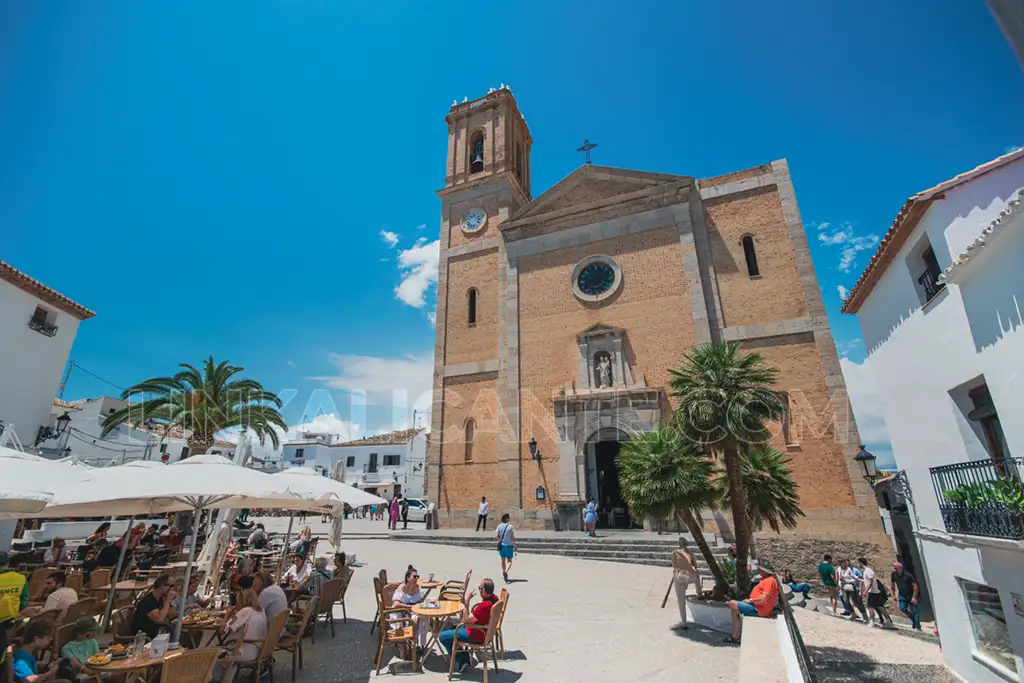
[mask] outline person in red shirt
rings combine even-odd
[[[467,597],[467,604],[462,613],[462,621],[468,624],[482,624],[484,628],[463,627],[442,631],[438,636],[438,640],[450,655],[456,636],[460,642],[483,642],[486,632],[486,627],[490,619],[492,606],[498,601],[498,597],[494,593],[494,582],[488,578],[484,578],[479,585],[480,601],[470,610],[468,606],[476,592],[471,592]],[[456,654],[456,670],[461,673],[470,667],[470,660],[469,653],[463,651]]]
[[[727,643],[740,644],[740,638],[742,617],[770,617],[773,613],[779,598],[780,590],[777,578],[772,574],[769,566],[763,561],[755,565],[762,579],[753,588],[748,599],[741,601],[734,600],[729,602],[732,620],[732,634],[722,640]]]

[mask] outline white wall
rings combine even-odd
[[[33,444],[40,426],[49,425],[52,403],[57,392],[80,321],[74,316],[64,312],[6,281],[0,280],[0,421],[12,424],[20,441],[28,448]],[[28,323],[38,305],[50,310],[58,331],[52,338],[28,327]]]

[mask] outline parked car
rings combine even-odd
[[[430,504],[429,500],[425,498],[408,498],[409,510],[408,519],[411,521],[425,522],[428,514],[427,510]]]

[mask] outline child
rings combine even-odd
[[[97,626],[95,619],[86,616],[76,621],[74,627],[74,640],[64,645],[60,653],[67,663],[60,669],[60,677],[73,681],[77,676],[89,674],[83,665],[88,658],[100,651],[96,638]]]

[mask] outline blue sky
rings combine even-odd
[[[291,398],[285,414],[293,423],[332,411],[354,431],[375,431],[407,418],[418,393],[429,388],[433,335],[432,242],[437,239],[446,138],[444,117],[452,100],[479,96],[503,82],[511,84],[534,137],[532,165],[535,197],[582,162],[575,150],[585,137],[600,143],[593,157],[600,164],[705,177],[788,157],[829,315],[854,389],[865,354],[855,319],[839,315],[839,286],[850,287],[906,196],[1024,143],[1024,74],[983,3],[952,0],[847,3],[537,2],[500,3],[279,1],[86,3],[22,1],[0,3],[0,257],[97,311],[81,328],[72,357],[91,372],[122,387],[212,353],[246,367],[249,374]],[[65,399],[117,391],[76,369]],[[872,447],[886,448],[871,407],[857,408]],[[410,407],[392,404],[393,388],[407,388]],[[392,248],[381,231],[399,239]]]

